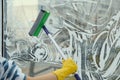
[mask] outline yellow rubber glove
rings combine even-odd
[[[56,75],[58,79],[59,80],[64,80],[64,78],[65,78],[71,74],[76,72],[77,70],[77,66],[75,62],[70,58],[66,60],[64,60],[62,61],[63,65],[62,68],[55,71],[52,73],[56,74]]]

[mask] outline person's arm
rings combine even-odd
[[[27,77],[27,80],[64,80],[64,78],[65,78],[71,74],[76,72],[77,70],[77,66],[73,60],[72,59],[68,59],[63,61],[63,65],[61,69],[56,69],[58,70],[54,71],[51,73],[46,74],[41,76],[33,77]]]
[[[27,80],[58,80],[56,75],[52,73],[49,73],[44,75],[33,77],[29,77],[28,75]]]
[[[0,64],[0,80],[64,80],[64,78],[65,78],[71,74],[77,71],[77,66],[73,60],[72,59],[68,59],[63,61],[63,65],[62,68],[58,69],[57,70],[50,73],[39,76],[33,77],[26,76],[24,73],[22,73],[21,69],[16,65],[14,61],[9,60],[5,59],[2,60],[2,58],[0,58],[1,59]]]

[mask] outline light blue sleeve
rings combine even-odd
[[[0,80],[26,80],[26,75],[23,73],[22,72],[20,68],[16,65],[14,61],[8,60],[0,57]]]

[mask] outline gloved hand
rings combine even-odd
[[[77,70],[77,66],[75,62],[70,58],[66,60],[64,60],[62,61],[63,65],[62,68],[55,71],[52,73],[56,74],[56,75],[58,79],[59,80],[64,80],[64,78],[65,78],[71,74],[76,72]]]

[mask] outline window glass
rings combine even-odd
[[[40,9],[44,9],[48,11],[50,11],[50,16],[45,24],[45,25],[48,29],[63,52],[66,57],[70,57],[74,59],[78,66],[78,71],[77,71],[80,76],[82,80],[119,80],[120,78],[119,73],[120,75],[120,33],[119,35],[120,29],[120,0],[7,0],[7,26],[5,32],[6,40],[5,38],[6,44],[6,50],[10,57],[10,59],[16,60],[20,63],[18,64],[23,64],[23,62],[31,61],[36,62],[55,62],[60,63],[62,59],[54,45],[42,29],[38,37],[32,37],[28,35],[29,32],[35,21],[40,10]],[[19,62],[22,61],[22,63]]]

